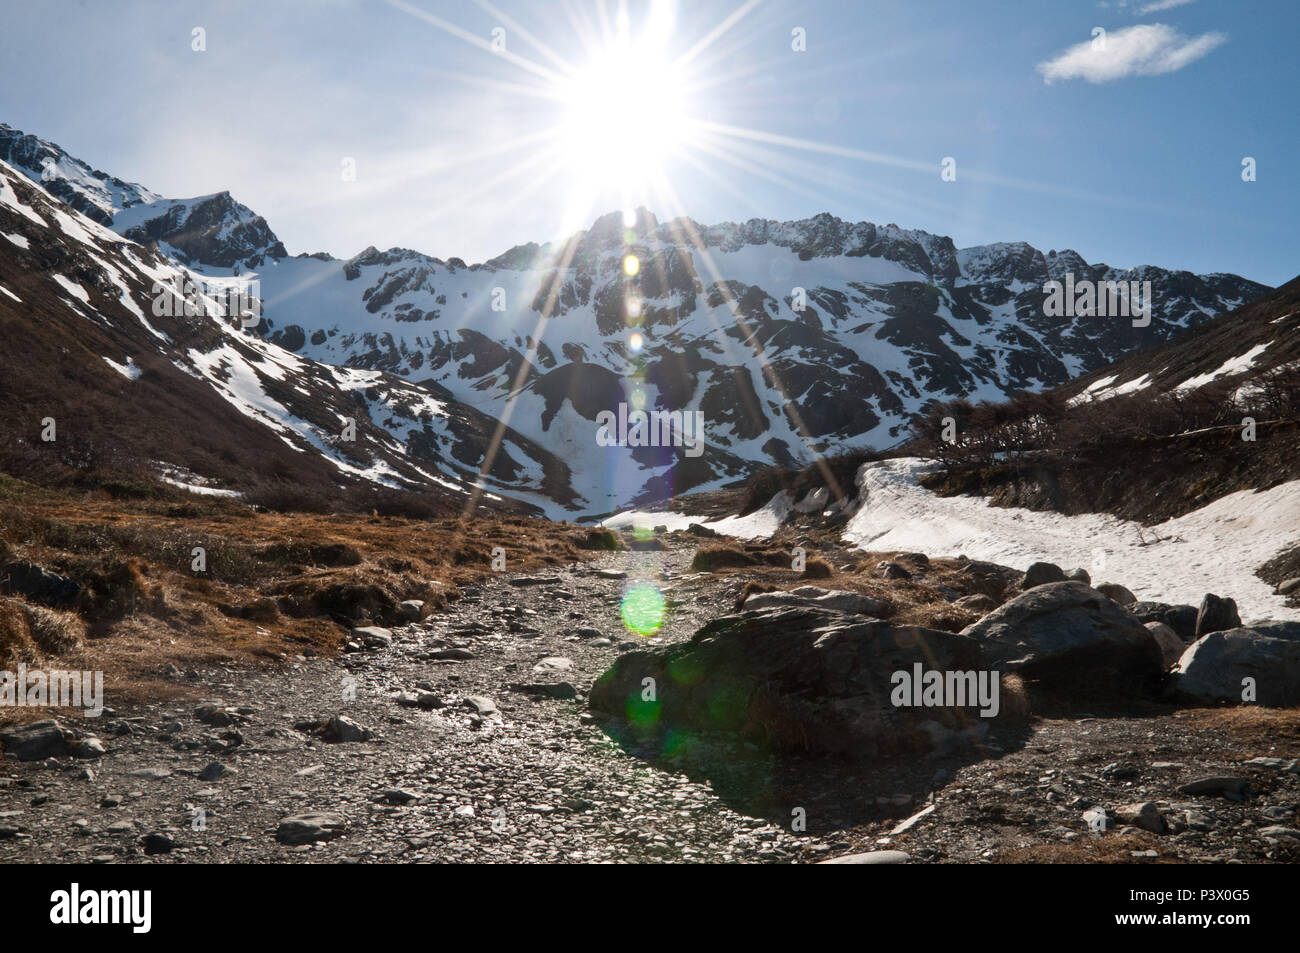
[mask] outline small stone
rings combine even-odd
[[[199,772],[198,777],[201,781],[209,782],[217,780],[229,774],[238,773],[236,769],[219,762],[212,762],[205,767]]]
[[[472,710],[482,716],[494,714],[498,712],[497,704],[489,697],[480,695],[471,695],[465,697],[462,702],[463,706]]]
[[[351,743],[368,741],[373,738],[373,732],[351,719],[341,715],[334,715],[321,729],[320,734],[323,740],[333,743]]]
[[[328,813],[306,813],[287,817],[281,820],[275,835],[276,840],[285,845],[298,845],[330,840],[342,835],[346,831],[347,821],[340,815]]]
[[[176,845],[175,841],[168,835],[160,833],[149,833],[140,838],[145,855],[155,855],[172,851]]]
[[[1166,825],[1157,806],[1153,801],[1130,803],[1115,808],[1113,813],[1120,822],[1157,834],[1163,834],[1166,830]]]

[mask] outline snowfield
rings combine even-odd
[[[650,530],[657,526],[665,526],[669,532],[684,530],[690,525],[698,523],[721,534],[742,539],[764,538],[773,535],[793,509],[793,503],[788,493],[784,491],[776,495],[762,508],[744,516],[732,516],[712,521],[672,511],[655,511],[635,510],[623,512],[602,521],[601,525],[609,529],[618,530],[626,526]]]
[[[1096,582],[1116,582],[1129,588],[1140,600],[1199,605],[1207,591],[1236,600],[1243,622],[1276,619],[1300,620],[1300,609],[1291,608],[1253,573],[1261,564],[1300,540],[1300,481],[1292,481],[1262,492],[1246,491],[1231,494],[1187,515],[1152,526],[1098,514],[1075,516],[991,506],[981,497],[940,497],[919,486],[917,479],[935,465],[917,457],[865,464],[858,472],[859,508],[845,529],[844,540],[864,549],[883,551],[919,551],[931,556],[966,556],[1022,569],[1039,560],[1052,562],[1067,570],[1083,566]]]

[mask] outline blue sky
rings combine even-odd
[[[959,246],[1022,239],[1044,249],[1074,248],[1091,261],[1233,272],[1274,285],[1300,274],[1299,63],[1300,5],[1289,0],[1003,0],[860,0],[852,3],[682,0],[668,19],[646,1],[625,3],[632,43],[654,26],[661,29],[656,55],[681,65],[678,97],[654,57],[613,54],[615,83],[587,82],[586,65],[615,43],[620,2],[458,2],[366,0],[142,3],[51,0],[5,6],[0,120],[55,141],[91,164],[175,198],[226,190],[264,216],[292,253],[325,250],[344,258],[373,243],[480,261],[524,241],[553,239],[625,203],[629,193],[665,218],[682,211],[702,223],[752,218],[793,219],[821,213],[950,234]],[[576,128],[593,96],[606,118]],[[678,99],[685,117],[659,117],[659,102]],[[943,157],[956,159],[956,181],[940,180]],[[1257,181],[1242,182],[1241,162],[1255,157]],[[205,30],[206,50],[192,50],[193,28]],[[1107,30],[1104,51],[1091,46],[1095,27]],[[792,50],[793,29],[804,30],[806,50]],[[340,174],[345,157],[355,161],[355,181]],[[508,56],[490,49],[498,27]],[[739,10],[731,26],[700,43]],[[579,164],[595,153],[599,168]]]

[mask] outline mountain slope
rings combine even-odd
[[[1240,387],[1257,387],[1271,374],[1286,368],[1300,368],[1300,276],[1229,314],[1181,334],[1168,343],[1133,356],[1074,381],[1062,392],[1086,400],[1145,390],[1182,393],[1233,383]]]
[[[187,289],[193,276],[181,266],[77,213],[0,161],[0,368],[0,412],[16,438],[14,450],[37,466],[44,455],[81,468],[108,461],[197,474],[230,489],[276,480],[307,488],[369,483],[414,489],[441,488],[457,506],[469,499],[485,449],[497,429],[497,421],[436,391],[378,371],[333,368],[293,354],[244,330],[238,319],[221,313],[222,290],[248,287],[237,278]],[[486,481],[486,490],[505,489],[519,499],[534,495],[546,502],[571,496],[565,463],[507,428],[502,452]],[[52,417],[54,441],[40,439]],[[185,301],[203,310],[186,313]]]

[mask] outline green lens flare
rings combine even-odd
[[[620,608],[620,613],[625,626],[630,631],[646,637],[654,635],[663,626],[666,604],[665,596],[655,586],[644,583],[638,583],[631,586],[625,591]]]

